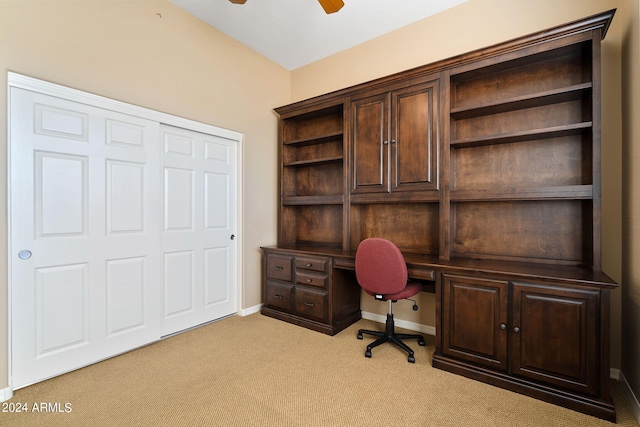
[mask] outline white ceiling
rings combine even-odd
[[[243,5],[232,4],[227,0],[170,0],[174,4],[219,30],[286,68],[292,70],[412,23],[462,3],[468,0],[344,0],[345,6],[336,13],[327,16],[317,0],[249,0]]]

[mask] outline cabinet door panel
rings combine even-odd
[[[506,328],[507,320],[507,282],[450,275],[443,274],[443,353],[459,359],[501,370],[507,370],[507,332]]]
[[[388,159],[388,134],[389,94],[384,94],[355,101],[352,103],[353,133],[352,147],[353,153],[352,192],[384,192],[389,191],[388,180],[388,170],[386,166]]]
[[[392,191],[406,191],[429,190],[437,189],[437,155],[438,137],[437,116],[438,82],[432,82],[425,84],[406,88],[392,93],[392,161],[391,165]]]
[[[599,317],[599,292],[595,290],[571,289],[519,283],[513,283],[514,303],[513,307],[514,321],[512,330],[513,340],[513,350],[512,373],[583,393],[596,395],[599,389]]]

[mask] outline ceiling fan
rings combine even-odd
[[[321,5],[327,14],[330,14],[338,11],[344,6],[344,2],[341,0],[317,0]],[[247,0],[228,0],[232,3],[237,4],[244,4]]]

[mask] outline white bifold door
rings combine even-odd
[[[17,88],[10,87],[10,238],[11,348],[12,388],[19,388],[158,340],[163,336],[237,312],[236,254],[234,238],[236,214],[235,141],[170,127],[149,120]]]

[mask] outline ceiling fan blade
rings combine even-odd
[[[245,4],[246,2],[246,0],[228,0],[232,3],[237,4]]]
[[[327,14],[329,14],[334,13],[338,11],[344,6],[344,2],[341,0],[318,0],[321,5]]]

